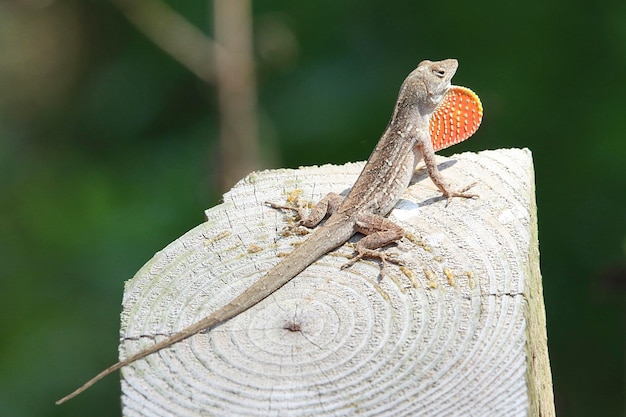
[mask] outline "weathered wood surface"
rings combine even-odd
[[[461,154],[438,160],[445,176],[458,187],[474,182],[478,200],[455,199],[448,208],[422,168],[390,217],[415,237],[387,250],[406,262],[404,267],[391,266],[381,279],[379,263],[365,260],[346,270],[339,269],[352,252],[348,245],[328,254],[267,299],[231,321],[139,361],[122,370],[122,403],[124,416],[284,416],[447,416],[554,416],[539,262],[532,158],[529,150],[512,149]],[[120,354],[121,359],[196,321],[225,304],[281,259],[304,236],[281,236],[289,216],[263,205],[264,201],[284,202],[288,194],[300,189],[302,199],[315,202],[329,191],[342,192],[352,185],[363,163],[352,164],[257,172],[247,177],[224,196],[224,203],[206,211],[208,221],[196,227],[158,253],[126,285],[123,303]]]

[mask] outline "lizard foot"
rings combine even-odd
[[[467,194],[466,191],[473,187],[478,183],[475,182],[458,191],[449,191],[444,193],[444,197],[447,199],[445,207],[448,207],[454,197],[469,198],[474,199],[480,197],[476,194]]]
[[[303,221],[306,217],[306,213],[304,211],[303,207],[299,206],[294,206],[284,205],[267,201],[264,203],[269,207],[280,210],[284,210],[295,211],[297,214],[298,221],[289,228],[294,228],[302,225]]]
[[[386,276],[386,268],[389,263],[391,263],[402,266],[405,264],[400,260],[393,256],[388,255],[378,250],[367,249],[361,248],[362,249],[357,249],[357,253],[347,262],[343,265],[341,267],[342,270],[346,269],[354,265],[355,263],[364,258],[373,258],[378,259],[382,262],[381,271],[381,276]]]

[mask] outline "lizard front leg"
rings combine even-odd
[[[358,241],[355,247],[356,255],[348,262],[342,266],[342,269],[346,269],[354,264],[362,258],[376,258],[381,260],[382,264],[381,275],[385,275],[385,267],[387,262],[398,263],[398,261],[386,255],[378,249],[397,241],[404,236],[404,230],[387,218],[378,215],[370,214],[362,214],[356,219],[355,230],[365,235],[362,239]]]
[[[473,183],[458,191],[451,190],[449,185],[437,167],[435,154],[431,144],[430,146],[430,141],[424,141],[424,143],[418,144],[416,145],[423,159],[428,172],[429,176],[433,182],[443,194],[447,201],[446,203],[446,207],[449,205],[453,197],[470,198],[478,198],[478,195],[464,193],[477,183]]]

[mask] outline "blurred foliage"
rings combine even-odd
[[[293,2],[269,0],[254,3],[262,146],[271,165],[284,167],[365,160],[388,121],[401,80],[422,59],[458,58],[461,64],[454,83],[471,87],[483,100],[486,118],[476,137],[443,153],[510,147],[529,147],[535,158],[540,241],[551,361],[559,416],[624,415],[626,239],[626,130],[624,115],[626,91],[626,4],[623,0],[506,2],[491,0],[482,3],[455,1],[427,2],[332,0]],[[52,402],[116,359],[120,302],[124,283],[151,255],[203,220],[203,209],[219,203],[220,193],[215,187],[217,114],[213,86],[203,84],[137,32],[107,0],[13,0],[0,3],[0,263],[0,328],[4,336],[0,348],[0,416],[119,415],[119,383],[113,376],[62,408]],[[194,0],[169,1],[170,5],[210,35],[210,3]]]

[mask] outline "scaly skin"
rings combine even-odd
[[[60,404],[76,396],[104,377],[131,363],[239,315],[264,299],[277,290],[322,256],[342,245],[357,232],[366,235],[355,246],[356,255],[347,265],[351,265],[361,257],[376,257],[385,261],[385,256],[376,250],[403,237],[403,230],[385,217],[395,205],[409,184],[417,163],[423,158],[425,162],[429,175],[448,201],[454,197],[472,198],[476,196],[462,192],[451,190],[438,170],[435,161],[434,148],[457,142],[471,136],[478,127],[483,112],[477,97],[470,94],[461,87],[451,87],[450,81],[458,66],[457,60],[449,59],[440,62],[423,61],[408,76],[402,84],[391,120],[350,192],[343,201],[337,194],[331,194],[323,199],[313,210],[309,217],[302,219],[301,224],[308,227],[315,227],[327,214],[331,214],[325,224],[317,229],[298,247],[234,300],[205,318],[164,340],[113,365],[100,373],[72,393],[56,402]],[[470,121],[472,126],[460,132],[452,126],[457,122],[457,116]],[[470,109],[469,113],[455,107],[457,102],[463,102]],[[431,132],[433,128],[436,135],[431,142]],[[452,95],[444,101],[449,89]],[[445,105],[436,113],[443,100]],[[431,120],[437,120],[437,125],[431,125]]]

